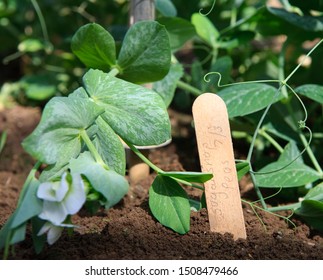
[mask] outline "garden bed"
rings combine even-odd
[[[151,214],[148,205],[148,189],[155,175],[153,172],[149,177],[132,186],[127,196],[117,205],[108,211],[101,210],[93,216],[83,210],[73,217],[73,222],[79,226],[71,236],[64,232],[63,236],[52,246],[47,245],[39,255],[34,253],[31,236],[27,236],[26,240],[14,247],[14,252],[10,254],[9,259],[188,259],[323,259],[323,235],[311,229],[301,221],[293,218],[296,228],[286,223],[284,219],[258,210],[258,214],[264,225],[260,221],[253,211],[247,204],[243,204],[243,209],[248,239],[234,241],[229,234],[223,235],[209,232],[208,216],[205,209],[199,212],[192,212],[190,233],[183,235],[178,234],[158,223]],[[6,109],[0,112],[0,131],[7,130],[8,138],[4,149],[1,154],[0,169],[0,228],[15,209],[21,187],[34,162],[23,150],[20,143],[36,126],[40,118],[40,110],[18,106],[11,109]],[[166,147],[151,151],[150,160],[164,170],[191,170],[198,171],[199,165],[194,132],[190,125],[190,115],[182,117],[171,111],[173,130],[173,142]],[[241,193],[244,199],[252,201],[256,199],[251,185],[245,177],[240,183]],[[241,151],[236,151],[240,156]]]

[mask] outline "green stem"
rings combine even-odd
[[[299,136],[304,146],[308,148],[306,150],[309,157],[313,164],[313,165],[322,177],[323,176],[323,172],[321,167],[316,158],[312,150],[309,145],[307,140],[303,133],[299,132]]]
[[[145,163],[157,173],[162,175],[165,172],[154,164],[147,158],[132,144],[124,139],[122,139],[135,154]],[[192,187],[202,190],[204,190],[205,189],[201,186],[188,182],[187,181],[172,177],[172,178],[178,182],[186,185]]]
[[[247,161],[251,162],[251,159],[257,136],[258,136],[260,129],[268,112],[273,104],[273,102],[271,102],[266,108],[260,119],[258,123],[254,134],[252,140],[247,157]],[[277,100],[276,99],[280,92],[283,85],[281,84],[277,90],[275,95],[273,99],[273,100]]]
[[[317,47],[323,42],[323,39],[321,39],[306,55],[303,59],[295,68],[283,82],[283,84],[286,84],[288,81],[294,74],[303,64],[307,58],[308,57],[312,54]]]
[[[284,150],[275,139],[268,134],[265,130],[266,129],[262,129],[259,131],[259,135],[260,135],[267,139],[281,154]]]
[[[179,80],[177,83],[177,87],[189,92],[195,96],[197,97],[198,96],[202,94],[203,92],[200,90],[184,82]]]
[[[31,0],[32,3],[39,19],[42,31],[44,38],[45,41],[49,42],[49,38],[47,29],[44,17],[43,16],[42,12],[36,0]]]
[[[257,196],[258,197],[261,204],[264,209],[267,209],[267,205],[266,204],[263,196],[260,190],[260,189],[256,183],[256,180],[254,172],[251,164],[250,163],[250,168],[249,173],[254,186],[255,191]]]
[[[91,153],[97,163],[101,164],[104,168],[108,170],[110,169],[106,163],[104,162],[102,158],[98,152],[96,148],[93,144],[85,130],[82,130],[80,134],[80,135],[82,139],[85,143],[87,147]]]
[[[109,75],[114,77],[120,73],[120,70],[116,67],[112,67],[108,74]]]
[[[267,208],[268,211],[273,212],[284,211],[289,210],[293,210],[298,208],[301,207],[301,202],[296,203],[282,206],[280,206]]]
[[[278,63],[279,64],[278,71],[279,80],[282,81],[284,81],[285,77],[284,68],[285,70],[285,52],[287,43],[285,42],[283,45],[282,49],[279,56]],[[288,93],[286,87],[282,87],[282,92],[285,98],[289,97],[288,96]]]
[[[298,134],[304,147],[308,147],[306,149],[306,151],[313,165],[321,176],[323,176],[323,172],[321,167],[316,158],[305,136],[304,135],[301,130],[298,129],[296,125],[292,126],[292,129],[296,131]],[[296,120],[291,106],[289,102],[287,105],[287,108],[290,115],[291,115],[294,122],[297,123],[297,120]]]

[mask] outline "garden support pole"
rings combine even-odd
[[[154,0],[130,0],[130,11],[129,24],[131,25],[139,21],[146,20],[155,20],[155,7]],[[140,160],[131,150],[127,150],[127,160],[129,169],[128,174],[129,172],[129,178],[131,183],[134,184],[138,183],[141,180],[148,177],[150,169],[148,165]],[[146,149],[140,151],[147,157],[150,151]],[[146,84],[144,87],[151,88],[151,84]]]

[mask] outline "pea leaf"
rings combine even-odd
[[[19,242],[25,239],[26,228],[26,224],[28,220],[37,215],[41,212],[42,206],[40,200],[36,196],[36,192],[39,185],[38,179],[34,178],[29,182],[25,184],[22,191],[20,195],[20,201],[15,211],[6,222],[4,226],[0,229],[0,249],[6,245],[6,241],[10,244],[14,244]]]
[[[191,18],[191,23],[195,26],[197,34],[198,34],[200,38],[204,40],[207,44],[214,48],[217,46],[217,42],[220,34],[216,28],[210,20],[206,17],[198,13],[194,13]]]
[[[95,102],[101,107],[105,109],[105,113],[101,116],[107,124],[122,138],[135,145],[141,146],[156,145],[163,143],[170,139],[170,123],[167,111],[164,102],[158,94],[144,87],[127,82],[104,73],[98,70],[90,70],[84,75],[83,79],[84,85],[88,93]]]
[[[323,17],[321,16],[316,17],[308,15],[301,16],[295,13],[291,13],[287,11],[284,9],[267,6],[268,11],[274,15],[290,23],[295,26],[307,31],[317,32],[319,31],[323,31]]]
[[[170,46],[172,51],[175,51],[181,48],[184,44],[186,42],[190,39],[194,37],[196,34],[195,28],[193,24],[188,21],[181,18],[173,17],[163,17],[159,19],[158,18],[158,22],[163,25],[164,25],[168,33],[170,42]]]
[[[162,172],[164,173],[160,173],[160,175],[170,177],[179,179],[184,180],[190,182],[203,183],[209,180],[213,177],[213,174],[211,173],[190,172]]]
[[[278,188],[283,187],[283,188],[303,186],[309,183],[311,183],[321,178],[318,172],[304,164],[301,159],[295,160],[292,164],[288,165],[288,163],[295,159],[299,152],[297,149],[295,144],[291,143],[286,146],[284,151],[280,157],[276,162],[270,164],[259,170],[259,173],[265,173],[263,174],[255,174],[257,183],[259,186],[264,187]]]
[[[140,21],[133,25],[126,34],[118,58],[117,64],[121,71],[120,76],[123,79],[136,83],[146,83],[156,81],[162,79],[169,71],[171,59],[171,55],[168,35],[165,27],[154,21]]]
[[[300,94],[309,98],[319,103],[323,104],[323,86],[321,85],[310,84],[306,84],[296,88],[295,91]]]
[[[57,83],[52,75],[46,74],[40,74],[36,75],[26,75],[18,82],[25,91],[26,96],[31,99],[38,100],[44,100],[48,99],[53,96],[54,96],[57,90],[56,85]]]
[[[309,190],[309,192],[305,195],[304,199],[307,200],[313,200],[322,201],[323,203],[323,183],[320,183],[320,184]]]
[[[102,165],[98,163],[94,160],[89,152],[84,152],[76,159],[72,159],[70,163],[70,168],[73,172],[77,173],[82,174],[88,179],[94,189],[100,193],[106,198],[105,207],[109,208],[113,206],[119,202],[127,192],[129,187],[127,181],[123,176],[112,170],[106,170]]]
[[[81,140],[79,136],[81,130],[87,129],[102,112],[104,110],[88,99],[80,97],[74,94],[68,97],[54,97],[47,103],[44,109],[40,123],[32,133],[24,140],[22,144],[26,151],[32,155],[35,158],[48,164],[52,164],[59,161],[61,164],[66,163],[71,159],[69,158],[77,157],[81,150]]]
[[[72,39],[71,46],[73,52],[87,67],[91,68],[95,68],[103,70],[107,70],[111,66],[116,64],[116,55],[115,42],[113,38],[108,31],[107,31],[101,26],[95,23],[91,23],[81,27],[75,34]]]
[[[183,67],[179,64],[172,64],[169,72],[162,80],[158,81],[153,84],[153,90],[157,92],[163,99],[166,106],[167,107],[168,107],[173,99],[177,85],[177,83],[183,75],[184,74],[183,69]]]
[[[155,0],[155,5],[157,10],[165,16],[172,17],[176,16],[177,12],[176,8],[172,2],[171,0]]]
[[[119,138],[108,124],[99,116],[96,121],[97,126],[97,130],[94,136],[93,142],[103,160],[108,166],[119,174],[124,175],[125,173],[126,162],[125,158],[125,150]]]
[[[247,115],[258,111],[264,108],[273,102],[275,102],[283,98],[281,93],[276,94],[277,90],[273,87],[265,84],[241,84],[228,87],[218,92],[218,94],[225,102],[227,106],[228,112],[230,118]]]
[[[155,179],[152,185],[149,190],[149,205],[153,215],[163,225],[172,229],[178,233],[183,234],[189,231],[190,225],[190,206],[186,192],[182,188],[175,180],[169,177],[158,175]]]
[[[250,164],[247,162],[240,162],[242,163],[237,163],[236,166],[237,173],[238,179],[239,181],[250,169]]]
[[[301,207],[297,209],[296,208],[295,214],[299,215],[300,216],[310,225],[314,228],[318,230],[323,231],[323,221],[322,223],[323,217],[323,203],[322,201],[312,200],[306,200],[302,201],[301,206]]]
[[[31,181],[26,189],[26,192],[19,206],[16,210],[14,216],[11,226],[13,228],[15,228],[19,226],[27,221],[33,217],[38,215],[42,210],[42,203],[40,199],[36,195],[39,184],[39,181],[35,178],[34,177],[32,181]]]

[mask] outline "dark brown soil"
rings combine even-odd
[[[15,246],[14,254],[10,254],[10,259],[323,259],[323,235],[313,231],[300,221],[294,218],[295,228],[287,224],[285,220],[262,211],[257,212],[263,224],[247,204],[243,204],[243,209],[248,239],[234,241],[229,234],[222,235],[209,232],[208,216],[206,210],[191,214],[191,231],[185,235],[180,235],[164,227],[155,220],[150,213],[147,200],[148,189],[154,177],[153,172],[149,177],[132,186],[131,192],[115,207],[108,211],[102,210],[92,217],[84,209],[72,219],[79,227],[71,237],[65,233],[53,246],[46,246],[42,253],[38,255],[34,252],[29,234],[25,241]],[[33,161],[22,149],[20,145],[23,138],[27,136],[38,123],[40,116],[40,110],[31,108],[15,107],[0,112],[0,132],[5,129],[8,133],[8,139],[4,150],[0,156],[0,228],[15,208],[19,193],[27,174],[32,167]],[[194,145],[194,134],[189,124],[191,117],[176,115],[172,112],[174,141],[169,146],[150,152],[150,159],[157,165],[166,170],[178,170],[189,169],[198,171],[198,162],[196,149]],[[254,198],[252,186],[245,178],[240,184],[242,197],[248,200]]]

